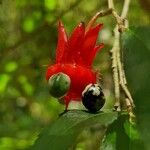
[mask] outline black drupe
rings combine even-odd
[[[104,94],[101,87],[99,87],[99,94],[97,95],[94,94],[94,91],[96,88],[94,84],[90,86],[93,88],[91,89],[92,88],[86,89],[88,90],[84,92],[82,96],[82,102],[85,107],[90,111],[88,112],[95,113],[101,109],[104,105],[105,103],[105,99]]]

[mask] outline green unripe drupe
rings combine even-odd
[[[62,97],[62,96],[66,95],[70,88],[70,85],[71,81],[68,75],[65,74],[61,72],[60,72],[56,74],[55,74],[49,78],[48,82],[49,86],[49,91],[51,95],[52,96],[58,98]]]

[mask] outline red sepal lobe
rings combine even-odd
[[[68,41],[66,32],[64,27],[61,21],[59,21],[58,26],[58,40],[56,52],[56,63],[60,63],[62,61],[65,50],[65,49],[67,42]]]

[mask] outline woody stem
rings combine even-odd
[[[115,110],[120,111],[120,102],[121,96],[120,98],[121,92],[121,88],[123,92],[124,92],[126,105],[130,116],[133,116],[132,109],[133,106],[134,108],[134,103],[131,95],[129,90],[128,89],[127,84],[124,67],[121,57],[121,43],[120,45],[121,37],[121,33],[125,31],[128,26],[128,22],[126,19],[126,15],[127,17],[130,1],[131,0],[124,0],[124,2],[122,12],[119,16],[115,9],[113,0],[108,0],[108,8],[107,10],[98,12],[89,22],[86,28],[86,31],[93,26],[97,18],[109,15],[113,15],[117,23],[114,29],[114,41],[112,49],[110,51],[112,55],[112,68],[114,84],[115,92],[115,97],[116,101],[114,106]]]
[[[100,11],[95,14],[88,23],[86,27],[85,32],[89,30],[94,24],[99,17],[102,17],[112,14],[113,9],[112,8],[108,8],[110,9]]]
[[[120,110],[120,89],[121,87],[126,97],[125,101],[127,106],[127,110],[128,110],[130,116],[132,117],[133,115],[132,111],[132,107],[134,107],[134,105],[132,97],[129,90],[128,91],[127,83],[125,75],[125,73],[122,60],[121,59],[121,47],[120,43],[121,33],[126,30],[126,29],[128,26],[128,22],[129,21],[125,20],[128,12],[130,1],[131,0],[124,0],[124,3],[121,15],[120,17],[117,12],[115,10],[113,0],[108,0],[108,7],[111,9],[113,9],[112,14],[116,20],[117,24],[115,28],[114,29],[114,41],[113,46],[111,50],[112,56],[112,67],[114,83],[115,93],[116,102],[114,106],[116,110]]]
[[[118,26],[117,25],[114,29],[114,35],[115,37],[113,46],[111,50],[110,51],[112,55],[112,66],[113,76],[114,84],[115,94],[115,98],[116,98],[114,106],[115,110],[119,111],[121,110],[120,107],[120,92],[119,77],[119,73],[117,60],[118,54],[117,56],[119,49],[119,42],[118,40],[119,36],[118,32],[115,31],[118,30]]]

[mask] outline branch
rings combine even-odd
[[[114,10],[114,4],[113,0],[108,0],[108,8],[113,8]]]
[[[121,52],[120,45],[118,45],[119,51],[117,51],[117,60],[118,66],[119,76],[120,84],[124,92],[124,93],[126,96],[127,97],[126,100],[127,106],[131,107],[129,106],[129,102],[130,102],[130,105],[134,107],[134,103],[131,95],[129,90],[128,89],[126,85],[127,85],[126,77],[125,76],[125,72],[123,67],[123,63],[121,59]],[[125,0],[124,3],[123,9],[122,11],[121,18],[125,18],[127,16],[130,2],[130,0]],[[117,37],[117,39],[120,43],[120,35]],[[124,28],[126,28],[126,24],[124,24]],[[114,32],[118,32],[120,34],[119,32],[117,31]],[[129,100],[129,101],[128,103],[127,100]]]
[[[96,13],[93,17],[88,23],[86,27],[85,31],[87,31],[92,27],[96,20],[100,17],[102,17],[112,14],[113,9],[110,8],[110,9],[100,11]]]
[[[128,25],[127,21],[125,21],[125,19],[127,15],[129,7],[130,1],[131,0],[124,0],[124,3],[122,11],[121,16],[119,16],[115,9],[114,5],[113,0],[108,0],[108,8],[109,8],[113,9],[112,14],[116,20],[118,27],[119,32],[123,32],[127,27]]]
[[[115,37],[112,49],[110,51],[112,54],[112,66],[113,76],[114,84],[115,92],[116,104],[115,102],[114,108],[118,111],[122,110],[120,108],[120,90],[119,75],[117,60],[117,56],[118,58],[117,54],[119,50],[120,45],[119,44],[119,39],[118,41],[119,37],[118,27],[117,25],[114,29],[114,37]]]
[[[113,77],[114,81],[115,95],[116,101],[114,106],[115,110],[120,111],[120,87],[121,87],[126,97],[125,100],[128,112],[131,120],[133,119],[134,115],[132,111],[132,107],[134,107],[134,103],[131,95],[129,89],[128,91],[127,83],[125,75],[125,72],[123,67],[123,63],[121,59],[121,51],[120,40],[121,34],[127,27],[128,23],[125,19],[128,13],[129,8],[130,0],[124,0],[124,3],[122,11],[121,16],[119,16],[115,9],[114,5],[113,0],[108,0],[108,6],[109,8],[113,8],[112,14],[115,18],[117,23],[116,27],[114,29],[114,41],[113,46],[110,52],[112,53],[112,65]]]
[[[129,8],[130,0],[125,0],[124,2],[123,9],[121,14],[121,18],[126,18],[128,13]]]

